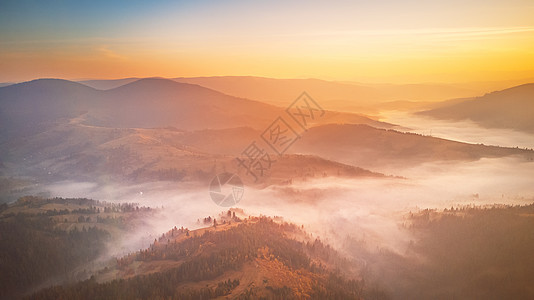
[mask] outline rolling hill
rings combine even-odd
[[[4,166],[0,169],[8,176],[38,178],[40,182],[51,182],[65,180],[71,180],[136,183],[164,180],[169,181],[196,181],[207,183],[218,173],[225,171],[238,172],[247,184],[263,186],[319,176],[326,174],[344,177],[382,177],[383,175],[318,157],[307,155],[286,154],[280,157],[272,153],[273,166],[264,171],[264,176],[257,181],[238,166],[236,158],[253,140],[251,135],[237,135],[241,132],[256,133],[253,129],[243,128],[218,130],[206,130],[190,132],[168,128],[145,129],[139,128],[111,128],[83,125],[74,121],[68,124],[61,124],[35,135],[12,140],[2,144],[2,158]],[[20,185],[6,183],[3,192],[6,196],[11,189],[21,189]]]
[[[330,160],[374,170],[383,170],[386,165],[388,174],[391,167],[397,167],[401,168],[414,166],[426,162],[449,161],[470,161],[482,158],[501,157],[516,155],[530,161],[534,159],[534,152],[521,149],[471,144],[398,131],[394,129],[381,129],[361,124],[328,124],[313,127],[301,134],[301,138],[288,149],[287,154],[305,154],[317,156]],[[241,127],[232,129],[214,130],[205,130],[186,132],[175,140],[192,149],[206,153],[214,153],[230,155],[239,155],[251,141],[258,139],[262,132],[254,129]]]
[[[291,148],[291,152],[316,155],[341,162],[375,170],[384,170],[384,167],[407,167],[426,162],[441,161],[464,161],[477,160],[483,157],[501,157],[513,155],[518,155],[529,161],[534,160],[534,152],[529,150],[463,143],[434,137],[402,132],[394,130],[379,129],[364,125],[341,125],[331,124],[311,128],[302,135],[302,139]]]
[[[456,120],[469,119],[474,121],[482,126],[490,128],[506,128],[529,132],[534,132],[534,83],[522,85],[507,89],[490,93],[483,96],[469,99],[434,109],[420,112],[419,114],[436,118]]]

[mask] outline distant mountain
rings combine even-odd
[[[385,172],[385,168],[413,166],[420,163],[435,161],[455,161],[475,160],[485,157],[502,157],[512,155],[519,155],[530,161],[534,158],[534,152],[521,149],[507,148],[464,143],[428,136],[410,133],[405,133],[393,130],[379,129],[364,125],[338,125],[332,124],[312,128],[303,134],[302,139],[291,148],[291,152],[316,155],[348,164]]]
[[[467,99],[458,103],[452,103],[448,105],[434,109],[421,112],[419,114],[441,119],[448,119],[455,120],[470,119],[485,127],[494,128],[507,128],[530,132],[534,132],[534,83],[518,86],[500,91],[493,92],[480,97]]]
[[[175,81],[187,83],[197,84],[217,90],[227,94],[242,97],[259,100],[264,102],[282,106],[289,104],[298,96],[300,92],[305,91],[311,96],[316,98],[320,101],[329,100],[348,100],[354,103],[361,104],[367,104],[378,99],[383,99],[383,95],[377,90],[363,86],[333,82],[315,79],[279,79],[259,77],[242,76],[224,76],[221,77],[174,78]]]
[[[438,101],[452,98],[473,96],[477,92],[471,89],[461,87],[457,84],[452,85],[428,83],[416,84],[368,84],[353,82],[330,81],[315,79],[281,79],[247,76],[215,76],[213,77],[181,77],[171,79],[178,82],[196,84],[236,97],[258,100],[274,105],[283,107],[288,105],[303,91],[307,91],[311,96],[316,98],[326,108],[330,110],[347,111],[371,114],[377,113],[383,108],[388,109],[429,108],[428,104]],[[101,90],[108,90],[139,80],[136,78],[123,78],[125,79],[102,80],[86,80],[77,82]]]
[[[96,107],[95,118],[89,123],[100,126],[113,127],[138,127],[147,128],[171,126],[183,129],[225,128],[240,126],[249,126],[255,128],[260,128],[268,125],[281,110],[273,106],[246,99],[229,96],[213,90],[192,84],[185,84],[163,79],[142,79],[104,92],[100,107]]]
[[[21,136],[45,130],[49,126],[57,120],[64,118],[71,118],[81,114],[86,113],[93,104],[94,99],[98,96],[98,91],[83,85],[65,80],[55,79],[41,79],[28,82],[7,86],[0,89],[0,141],[7,139],[13,135]]]
[[[118,128],[150,128],[170,126],[187,130],[232,128],[242,126],[260,129],[264,129],[279,116],[285,113],[282,108],[252,100],[231,96],[194,84],[181,83],[170,80],[153,78],[138,80],[113,89],[103,91],[94,89],[78,83],[56,79],[41,79],[0,88],[0,131],[21,134],[41,131],[52,123],[77,117],[82,117],[82,124]],[[320,121],[324,123],[363,123],[378,126],[390,127],[391,124],[379,122],[360,115],[327,111]],[[10,135],[4,133],[3,139]],[[296,93],[295,98],[301,93]]]
[[[291,102],[300,91],[307,91],[311,96],[316,98],[325,108],[337,110],[367,112],[376,111],[376,106],[383,102],[406,100],[415,101],[434,101],[475,95],[472,90],[441,84],[365,84],[349,82],[339,82],[314,79],[279,79],[245,76],[222,76],[215,77],[173,78],[179,82],[198,84],[230,95],[258,100],[280,106],[284,106]]]
[[[171,126],[186,129],[219,128],[242,126],[248,126],[260,128],[268,125],[280,111],[278,108],[258,102],[226,95],[197,85],[178,83],[170,80],[158,79],[142,79],[111,90],[101,91],[73,82],[54,79],[42,79],[0,88],[0,108],[3,128],[36,126],[42,122],[54,122],[60,119],[72,118],[84,115],[84,124],[119,128],[140,127],[145,128]]]

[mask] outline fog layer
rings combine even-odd
[[[385,111],[381,113],[380,121],[396,124],[400,124],[409,129],[408,131],[420,134],[443,138],[462,142],[509,147],[534,148],[534,135],[510,129],[488,128],[483,127],[470,120],[457,121],[441,120],[423,116],[415,115],[408,112],[400,111]]]
[[[504,204],[526,204],[534,201],[534,163],[512,158],[488,159],[465,163],[431,163],[405,170],[406,178],[364,179],[346,179],[333,177],[312,179],[282,186],[272,186],[262,190],[246,187],[244,197],[237,206],[252,215],[281,216],[288,221],[305,225],[308,231],[336,243],[348,236],[365,240],[371,247],[384,247],[402,253],[411,238],[401,226],[407,213],[429,208],[439,209],[469,205]],[[152,207],[159,207],[160,211],[150,220],[146,220],[147,225],[134,234],[136,242],[123,240],[120,245],[121,251],[136,250],[152,241],[157,236],[175,226],[194,228],[200,227],[196,220],[208,216],[216,216],[227,208],[218,206],[210,199],[208,186],[181,184],[169,182],[156,182],[130,186],[106,185],[84,182],[60,182],[47,187],[52,196],[73,197],[86,197],[113,202],[133,202]]]

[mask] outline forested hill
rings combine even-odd
[[[98,266],[95,261],[105,253],[110,242],[115,242],[128,230],[135,228],[135,224],[152,213],[153,209],[129,203],[115,204],[81,198],[74,199],[56,198],[23,197],[14,203],[0,205],[0,299],[15,299],[37,289],[51,285],[87,279]]]
[[[123,258],[117,261],[116,270],[108,270],[108,273],[120,274],[121,279],[101,282],[108,274],[104,273],[87,280],[71,286],[59,286],[47,289],[32,296],[33,299],[206,299],[224,296],[237,299],[341,299],[386,298],[379,292],[366,288],[363,279],[352,275],[351,270],[345,267],[350,265],[331,248],[320,241],[311,239],[297,226],[286,223],[278,223],[267,217],[242,220],[230,216],[230,218],[215,224],[210,230],[190,231],[183,229],[175,229],[164,235],[149,248]],[[132,276],[141,270],[145,270],[144,274]]]

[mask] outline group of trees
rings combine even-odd
[[[30,207],[39,207],[46,204],[62,204],[67,205],[88,206],[103,206],[111,203],[104,202],[102,201],[85,198],[64,198],[60,197],[50,198],[46,198],[35,196],[25,196],[18,199],[13,205],[26,205]]]
[[[224,212],[219,215],[219,221],[217,221],[217,218],[210,216],[206,217],[202,219],[202,224],[205,225],[212,225],[216,226],[218,224],[224,224],[234,222],[241,222],[240,218],[236,216],[235,211],[229,210],[226,212]],[[197,224],[201,225],[201,219],[197,219]]]
[[[138,203],[114,203],[90,199],[84,198],[63,198],[59,197],[51,198],[45,198],[33,196],[27,196],[19,198],[12,206],[18,207],[39,208],[47,204],[59,204],[66,207],[60,210],[56,209],[51,209],[39,214],[50,216],[79,213],[80,214],[114,213],[119,213],[151,211],[151,207],[142,206],[140,207]],[[83,206],[75,209],[68,209],[69,206]],[[6,204],[3,204],[2,208],[4,210],[10,207]]]
[[[441,211],[428,209],[411,215],[408,220],[410,225],[406,227],[413,239],[404,256],[385,249],[379,253],[366,254],[367,267],[372,274],[368,276],[401,299],[534,299],[534,213],[534,204],[523,206],[499,205],[480,207],[474,205],[455,207]],[[350,251],[361,255],[362,251],[351,247]]]
[[[241,283],[237,279],[224,281],[219,282],[216,286],[195,288],[186,288],[180,289],[175,286],[176,282],[165,280],[167,278],[155,275],[171,275],[167,273],[157,273],[152,275],[135,277],[127,280],[116,280],[100,284],[93,278],[70,287],[58,286],[46,289],[30,297],[37,300],[41,299],[45,300],[52,299],[108,299],[112,300],[121,299],[168,299],[187,300],[210,299],[228,295]]]
[[[8,220],[0,220],[0,298],[16,295],[31,287],[50,279],[76,279],[75,269],[97,258],[103,252],[105,243],[111,238],[107,232],[94,228],[66,231],[55,229],[56,222],[46,216],[36,216],[30,217],[22,215],[18,215]]]

